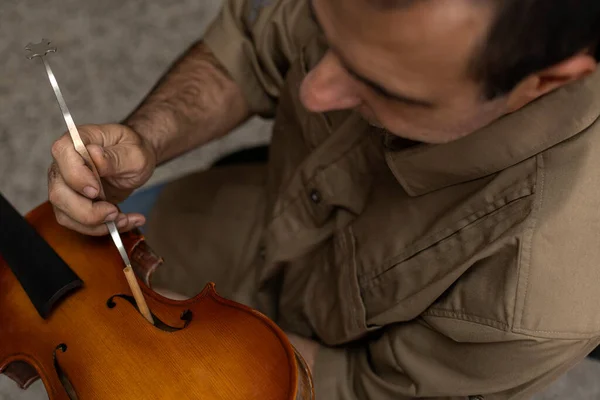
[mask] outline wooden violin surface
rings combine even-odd
[[[37,374],[42,380],[51,400],[88,399],[206,399],[217,400],[250,399],[273,400],[312,399],[314,395],[308,370],[283,333],[274,323],[257,311],[220,297],[211,283],[196,297],[185,301],[167,300],[139,281],[156,322],[153,326],[138,312],[123,274],[121,258],[109,237],[87,237],[57,225],[50,205],[45,203],[27,215],[27,220],[83,282],[83,286],[72,291],[59,300],[46,320],[40,316],[5,261],[0,258],[0,368],[25,388]]]

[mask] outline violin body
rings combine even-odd
[[[219,296],[211,282],[196,297],[184,301],[170,300],[153,291],[141,272],[137,276],[155,321],[153,326],[138,311],[123,273],[124,264],[110,237],[89,237],[61,227],[56,221],[50,203],[44,203],[25,216],[26,220],[83,283],[61,295],[44,319],[35,308],[28,294],[0,253],[0,371],[12,378],[24,389],[37,379],[41,378],[51,400],[90,399],[132,400],[147,399],[245,399],[275,400],[314,399],[314,394],[310,374],[302,359],[289,342],[285,334],[271,321],[259,312]],[[143,262],[156,259],[138,232],[130,232],[122,236],[135,269],[139,271],[148,270]]]

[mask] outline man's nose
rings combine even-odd
[[[333,53],[327,52],[319,64],[310,71],[303,81],[300,90],[300,97],[303,104],[309,111],[316,112],[324,112],[328,111],[348,109],[357,107],[361,101],[356,89],[357,84],[345,70]]]

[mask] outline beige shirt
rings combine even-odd
[[[268,174],[262,257],[256,257],[256,284],[261,290],[257,305],[285,329],[319,340],[324,346],[317,358],[314,374],[317,400],[448,398],[522,399],[528,397],[586,356],[600,341],[600,125],[600,74],[557,91],[461,140],[442,145],[408,145],[373,127],[351,111],[320,114],[308,113],[297,97],[300,82],[326,49],[303,0],[228,0],[204,39],[241,87],[255,113],[275,119]]]

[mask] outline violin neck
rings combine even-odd
[[[82,281],[28,222],[7,200],[0,192],[0,262],[2,258],[11,270],[27,294],[31,302],[41,317],[45,319],[49,316],[55,304],[68,292],[83,285]],[[4,268],[1,261],[0,268]]]

